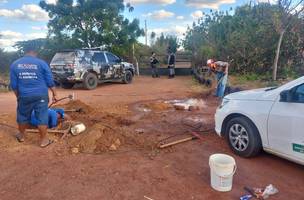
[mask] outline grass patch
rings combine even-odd
[[[267,75],[261,76],[254,74],[250,74],[246,75],[238,76],[234,75],[229,77],[229,85],[233,87],[240,87],[246,89],[252,89],[259,88],[272,87],[279,86],[294,79],[289,79],[277,81],[272,81],[270,77]]]

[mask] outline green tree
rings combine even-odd
[[[260,3],[258,4],[246,4],[236,8],[234,12],[228,12],[214,11],[205,14],[203,19],[189,27],[187,32],[183,41],[183,45],[186,50],[191,51],[194,57],[194,66],[204,64],[208,58],[214,58],[218,60],[223,60],[232,61],[230,71],[243,74],[248,73],[255,73],[263,75],[271,74],[274,59],[276,55],[276,51],[278,40],[280,35],[276,30],[276,26],[273,22],[273,18],[280,12],[279,6],[268,3]],[[301,65],[302,56],[300,54],[304,39],[303,31],[304,25],[303,17],[293,15],[293,19],[297,22],[297,26],[291,26],[288,30],[288,34],[286,34],[281,47],[280,68],[279,72],[283,75],[286,70],[286,66],[294,66],[293,70],[298,70]]]
[[[180,46],[179,41],[177,37],[172,35],[166,35],[166,36],[162,33],[156,40],[153,46],[152,47],[153,50],[159,54],[166,54],[172,52],[176,53],[177,50]]]
[[[277,45],[275,59],[274,57],[273,72],[272,77],[274,81],[277,79],[277,75],[278,65],[280,55],[281,47],[286,31],[287,33],[294,26],[299,23],[298,17],[304,10],[304,0],[278,0],[278,11],[274,13],[272,18],[277,32],[279,35],[279,37]],[[300,7],[302,3],[303,5],[302,7]]]
[[[121,53],[125,53],[137,39],[139,36],[143,35],[143,30],[139,28],[139,20],[135,19],[131,22],[122,15],[125,8],[127,8],[131,13],[134,9],[130,4],[124,5],[123,0],[77,0],[76,6],[73,4],[73,0],[58,0],[57,5],[48,4],[44,1],[40,1],[40,6],[49,13],[50,19],[48,24],[49,30],[49,38],[56,41],[55,43],[64,44],[68,43],[74,43],[67,46],[86,47],[103,47]]]

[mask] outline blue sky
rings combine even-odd
[[[147,20],[148,30],[148,35],[153,31],[157,33],[173,34],[181,37],[187,28],[187,25],[195,21],[202,16],[202,12],[209,12],[210,9],[227,10],[231,7],[235,7],[247,2],[247,0],[127,0],[124,2],[130,2],[135,8],[134,12],[131,13],[125,12],[125,16],[131,19],[135,18],[139,18],[141,22],[141,26],[144,27],[144,21]],[[0,40],[0,48],[4,48],[7,50],[12,50],[12,46],[16,41],[32,39],[45,37],[47,32],[48,14],[38,7],[39,0],[0,0],[0,33],[2,37]],[[56,0],[45,0],[51,3],[56,3]],[[140,42],[144,42],[144,38],[140,38]]]

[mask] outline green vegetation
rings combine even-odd
[[[16,59],[19,57],[18,53],[14,52],[4,52],[1,48],[0,50],[0,81],[2,76],[3,77],[4,77],[8,75],[9,71],[9,67],[10,63],[11,63]]]
[[[71,49],[89,47],[101,47],[115,53],[129,61],[133,61],[134,55],[138,62],[146,66],[152,51],[156,52],[161,62],[166,63],[166,56],[168,52],[168,46],[175,53],[182,43],[185,50],[193,56],[193,66],[200,66],[205,64],[207,59],[212,58],[219,60],[229,61],[231,65],[230,72],[238,76],[240,81],[251,81],[276,79],[277,74],[280,79],[288,77],[296,78],[304,73],[304,16],[303,9],[299,9],[297,2],[304,2],[304,0],[279,0],[277,4],[261,3],[256,4],[250,3],[225,12],[211,10],[209,14],[204,13],[204,17],[192,25],[185,34],[185,39],[181,42],[177,37],[161,34],[158,38],[154,32],[149,36],[151,45],[147,46],[138,42],[137,39],[145,33],[139,26],[139,19],[130,21],[123,16],[124,9],[132,13],[135,9],[129,4],[124,4],[122,0],[103,1],[87,0],[77,0],[77,4],[73,6],[73,0],[58,0],[58,4],[48,4],[44,1],[40,1],[40,6],[49,13],[50,19],[48,26],[48,38],[20,42],[16,43],[17,52],[5,52],[0,49],[0,71],[1,75],[7,74],[12,61],[20,56],[27,45],[34,43],[40,47],[40,57],[49,62],[56,52],[63,49]]]
[[[73,4],[74,0],[58,0],[57,4],[47,4],[46,1],[40,1],[40,7],[49,13],[50,20],[48,24],[48,37],[45,39],[40,39],[17,42],[15,46],[18,50],[18,52],[5,52],[0,49],[0,71],[2,74],[7,72],[12,61],[23,54],[23,50],[29,45],[36,45],[41,49],[39,56],[49,62],[50,62],[55,53],[61,50],[66,49],[86,48],[95,47],[100,47],[115,53],[123,57],[132,59],[133,55],[132,46],[140,46],[137,41],[137,38],[143,35],[144,31],[139,26],[139,20],[137,19],[130,21],[124,17],[122,14],[126,8],[129,12],[134,12],[134,8],[129,3],[124,4],[123,0],[100,1],[92,0],[78,0],[76,5]]]
[[[185,39],[183,43],[185,49],[192,52],[194,62],[193,65],[200,65],[205,62],[209,58],[215,58],[218,60],[230,61],[231,65],[231,72],[243,75],[247,74],[249,80],[254,79],[271,74],[274,80],[277,78],[273,76],[272,71],[276,76],[275,65],[278,64],[279,76],[282,77],[291,75],[300,74],[304,69],[303,63],[304,47],[304,15],[299,10],[298,12],[290,5],[288,0],[281,0],[275,5],[267,3],[249,4],[239,7],[234,11],[225,12],[221,11],[210,11],[210,14],[204,14],[204,17],[187,30]],[[292,5],[297,5],[294,0]],[[283,38],[281,32],[284,31]]]
[[[139,28],[139,20],[135,19],[131,22],[122,15],[122,12],[127,8],[131,12],[135,9],[129,4],[124,5],[123,0],[100,1],[92,0],[78,0],[76,5],[73,5],[73,0],[59,0],[56,5],[48,4],[44,1],[40,1],[40,6],[49,13],[50,18],[51,18],[48,24],[49,30],[49,40],[53,40],[51,43],[55,44],[56,49],[93,47],[102,47],[115,53],[125,55],[127,54],[129,49],[131,49],[133,44],[137,42],[137,38],[144,34],[143,30]]]

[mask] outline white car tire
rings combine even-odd
[[[253,123],[252,121],[245,117],[240,116],[242,117],[237,117],[230,120],[227,124],[225,134],[228,143],[230,147],[233,151],[236,154],[242,157],[246,157],[246,158],[255,156],[260,152],[262,148],[262,144],[261,140],[260,135],[256,127]]]

